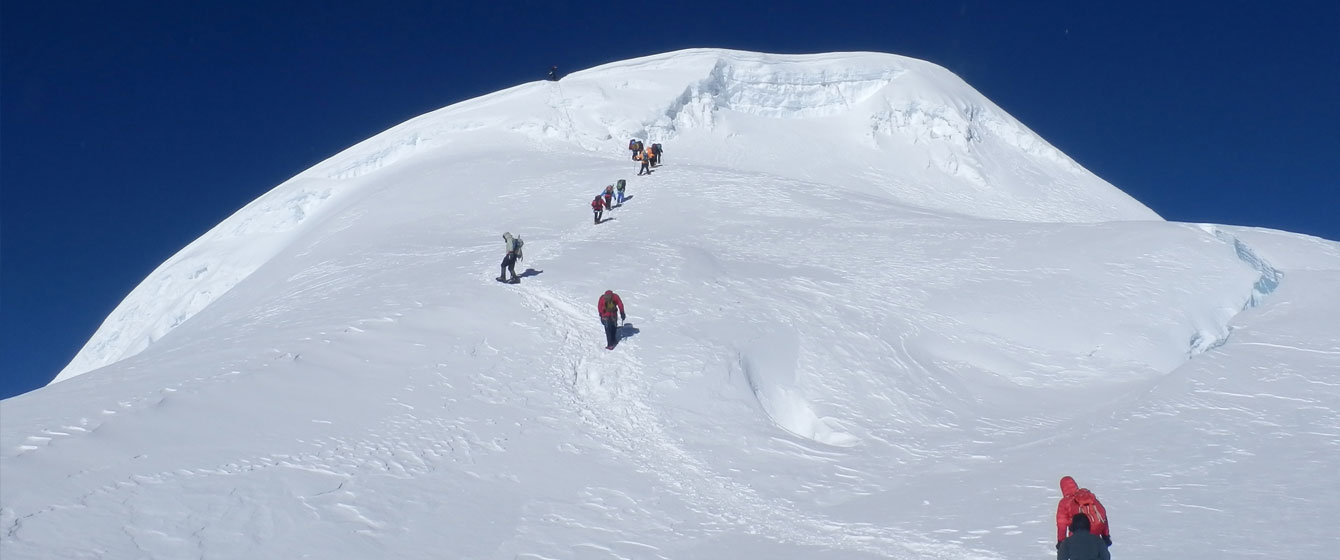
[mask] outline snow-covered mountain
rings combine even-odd
[[[1056,479],[1069,474],[1100,495],[1112,520],[1115,555],[1125,558],[1325,557],[1334,542],[1320,526],[1340,490],[1340,243],[1254,228],[1170,223],[1069,159],[949,72],[928,63],[886,54],[771,55],[719,50],[689,50],[611,64],[456,104],[389,129],[278,186],[169,259],[128,296],[52,385],[0,404],[0,556],[8,558],[1026,558],[1054,554]],[[606,288],[621,293],[629,314],[618,349],[606,352],[594,302]],[[521,285],[496,284],[504,230],[527,240]],[[632,197],[599,226],[590,220],[590,197],[622,177]],[[625,147],[632,136],[665,145],[665,165],[641,178]]]

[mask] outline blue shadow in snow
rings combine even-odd
[[[617,328],[616,333],[616,340],[621,341],[626,338],[634,336],[640,332],[640,330],[630,323],[626,322]]]

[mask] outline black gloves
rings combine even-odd
[[[1108,535],[1104,535],[1103,534],[1102,539],[1108,547],[1112,546],[1112,540],[1110,536]]]
[[[1058,550],[1062,543],[1061,541],[1058,541],[1056,545],[1056,549]]]
[[[621,313],[620,318],[622,321],[626,321],[626,315]]]

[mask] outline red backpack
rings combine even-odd
[[[1106,527],[1106,521],[1098,506],[1098,501],[1095,495],[1089,489],[1081,488],[1074,494],[1073,498],[1078,506],[1078,512],[1086,515],[1090,521],[1090,525],[1096,533],[1100,527]]]

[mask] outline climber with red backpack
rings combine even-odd
[[[1083,514],[1088,518],[1090,533],[1101,538],[1108,547],[1112,544],[1106,511],[1104,507],[1090,490],[1079,487],[1075,480],[1068,475],[1059,480],[1063,496],[1058,503],[1056,512],[1057,532],[1057,548],[1065,540],[1071,525],[1076,514]]]
[[[617,332],[618,326],[618,320],[626,320],[625,310],[620,297],[611,290],[607,290],[598,300],[598,310],[601,321],[604,327],[607,340],[607,350],[613,350],[618,340]]]

